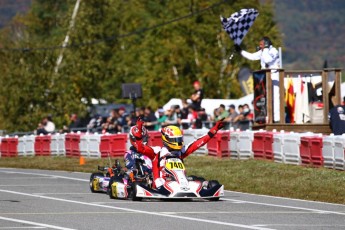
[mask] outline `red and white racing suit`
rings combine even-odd
[[[148,156],[152,161],[152,169],[154,181],[156,188],[161,187],[159,186],[164,185],[165,181],[164,176],[164,169],[166,161],[164,156],[168,154],[172,154],[180,158],[180,159],[184,159],[198,149],[203,146],[211,139],[213,135],[209,133],[203,136],[191,143],[183,146],[181,150],[174,150],[170,151],[169,149],[164,146],[163,147],[157,146],[148,146],[143,144],[142,141],[137,141],[136,143],[138,151],[144,155]]]

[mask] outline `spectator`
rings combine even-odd
[[[213,123],[214,122],[216,118],[220,115],[219,110],[219,108],[215,108],[213,111],[213,116],[212,114],[210,119]]]
[[[219,109],[218,107],[219,114],[215,119],[215,121],[218,121],[224,118],[227,118],[229,115],[228,111],[225,109],[225,105],[224,104],[220,104]]]
[[[127,125],[127,121],[128,113],[127,115],[125,107],[120,107],[118,111],[118,116],[119,114],[117,121],[117,127],[118,125],[117,129],[118,129],[120,133],[124,127],[125,128]]]
[[[77,115],[78,114],[71,114],[70,117],[70,122],[68,126],[64,125],[62,129],[63,130],[59,130],[60,133],[64,133],[74,131],[78,131],[78,129],[82,128],[82,124],[79,119]]]
[[[144,111],[144,117],[143,119],[145,128],[150,131],[153,131],[155,129],[155,125],[157,122],[157,117],[155,116],[153,111],[152,111],[151,107],[147,106]]]
[[[204,96],[204,92],[203,89],[202,89],[199,81],[195,81],[193,84],[194,90],[195,90],[193,94],[192,94],[190,99],[192,100],[192,104],[197,112],[198,111],[201,109],[201,103]]]
[[[167,118],[165,122],[163,124],[162,122],[162,127],[169,125],[174,125],[178,126],[177,116],[174,110],[174,109],[173,105],[169,110],[168,108],[166,115],[167,113]]]
[[[205,124],[208,120],[208,116],[206,112],[205,108],[201,108],[201,109],[198,113],[198,114],[195,124],[195,128],[197,129],[201,129],[202,127],[203,129],[204,123],[206,128],[210,128],[209,125],[210,124]]]
[[[48,117],[44,117],[40,123],[38,124],[38,128],[36,130],[36,134],[38,135],[43,134],[45,135],[50,133],[54,133],[55,131],[55,125],[52,121],[52,120],[51,116],[46,116]]]
[[[89,121],[89,122],[87,126],[87,129],[92,131],[93,132],[100,132],[102,129],[103,119],[101,115],[97,114]]]
[[[158,112],[158,117],[157,122],[155,126],[155,130],[159,130],[162,126],[162,124],[166,121],[167,117],[163,108],[159,108],[157,112]]]
[[[180,100],[182,101],[181,118],[182,119],[186,119],[188,115],[189,111],[189,107],[188,109],[189,104],[188,104],[186,99],[184,99]]]
[[[188,128],[192,128],[194,129],[196,128],[195,123],[198,117],[198,113],[193,105],[192,104],[187,108],[189,108],[189,112],[187,118],[183,123],[186,125],[184,126],[188,125]]]
[[[102,133],[117,133],[122,131],[122,127],[123,126],[119,125],[119,120],[120,114],[119,116],[118,110],[114,109],[112,109],[110,113],[110,115],[102,125]]]
[[[132,112],[131,116],[129,117],[127,117],[127,126],[131,127],[136,125],[137,117],[142,116],[140,115],[144,115],[141,112],[141,108],[136,108],[135,112]]]
[[[235,118],[235,122],[238,122],[238,128],[242,131],[244,131],[250,129],[250,120],[248,118],[249,113],[250,115],[250,110],[248,105],[246,103],[245,105],[241,105],[238,107],[239,113],[239,115]]]
[[[182,119],[183,114],[182,116],[182,111],[179,105],[175,105],[174,108],[177,118],[178,123],[180,127],[183,125],[182,123],[183,117]],[[187,115],[188,117],[188,114]]]
[[[228,122],[232,128],[237,129],[238,127],[238,121],[235,121],[236,117],[239,115],[236,111],[234,103],[233,105],[232,103],[229,107],[229,116],[226,118],[225,118],[224,122]]]
[[[341,135],[345,133],[345,106],[343,105],[336,105],[338,106],[334,106],[329,112],[328,116],[329,120],[329,124],[333,134],[336,135]]]

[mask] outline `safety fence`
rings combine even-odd
[[[219,131],[207,144],[196,151],[195,155],[207,155],[221,158],[244,159],[265,159],[280,163],[320,167],[324,167],[341,170],[345,170],[345,135],[326,135],[310,133],[279,132],[259,130],[261,131],[240,131],[228,130],[226,131]],[[67,133],[65,134],[43,135],[38,136],[32,135],[17,137],[0,137],[0,157],[35,156],[57,156],[94,158],[115,157],[122,157],[124,153],[131,146],[127,133],[113,134],[81,133]],[[183,131],[185,145],[199,138],[207,133],[209,129],[189,129]],[[160,131],[150,131],[148,145],[153,146],[163,146]]]

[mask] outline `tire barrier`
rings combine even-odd
[[[332,169],[345,170],[345,135],[333,135],[323,136],[319,134],[310,133],[274,132],[262,130],[258,131],[250,131],[229,130],[225,131],[220,131],[204,146],[195,153],[197,155],[206,155],[222,158],[229,158],[242,160],[249,159],[265,159],[280,163],[311,166],[316,167],[326,167]],[[10,137],[8,136],[0,137],[0,157],[53,156],[79,157],[90,158],[121,157],[130,146],[130,144],[127,133],[112,134],[82,133],[68,133],[64,134],[44,135],[36,136],[32,135],[17,137]],[[200,129],[189,129],[184,131],[184,143],[188,144],[206,134],[208,130]],[[160,132],[154,131],[149,131],[149,145],[154,146],[162,146],[161,136]]]

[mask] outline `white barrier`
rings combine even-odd
[[[284,141],[284,135],[286,135],[282,132],[273,135],[273,142],[272,147],[273,151],[274,161],[280,163],[284,163],[285,161],[285,156],[283,151]]]
[[[50,143],[51,155],[54,156],[64,156],[66,155],[65,142],[65,134],[60,134],[58,133],[51,136],[51,145]]]
[[[93,134],[95,135],[90,135],[89,140],[89,156],[93,158],[99,158],[101,157],[100,146],[101,139],[101,135],[97,133]]]
[[[194,129],[194,136],[195,140],[196,140],[205,135],[206,133],[207,135],[208,129]],[[196,154],[203,155],[207,155],[208,153],[207,145],[205,145],[201,147],[194,152]]]
[[[252,147],[252,143],[254,139],[254,132],[249,130],[242,132],[239,133],[238,142],[238,147],[239,159],[248,159],[253,158],[254,153],[253,152]],[[231,137],[231,134],[230,135]]]
[[[89,140],[91,135],[88,133],[85,134],[80,136],[80,140],[79,145],[80,155],[84,157],[88,157],[90,156],[89,147]]]
[[[17,148],[18,152],[18,156],[23,156],[27,155],[25,153],[25,148],[26,136],[21,136],[23,137],[19,137],[18,140],[18,144]]]
[[[234,159],[238,159],[240,158],[239,145],[239,138],[241,131],[237,130],[239,131],[230,131],[229,146],[230,154],[230,158]]]
[[[336,137],[332,134],[329,136],[323,136],[323,144],[322,153],[324,160],[324,167],[329,168],[334,168],[335,164],[334,153],[334,141]]]
[[[301,164],[300,149],[300,134],[296,133],[288,133],[283,136],[284,141],[283,142],[284,163],[291,164],[297,164],[295,165]]]
[[[206,134],[207,134],[208,129],[185,129],[187,130],[183,130],[183,138],[185,145],[187,145],[193,142]],[[193,154],[198,155],[206,155],[208,152],[207,145],[204,145],[195,151]]]
[[[336,136],[334,140],[334,157],[335,163],[334,165],[335,169],[344,170],[345,170],[345,161],[344,157],[345,151],[345,134],[344,134],[340,136]]]
[[[34,135],[26,136],[27,135],[18,138],[18,147],[17,145],[18,156],[34,156],[35,152],[34,146],[35,142],[35,137]]]

